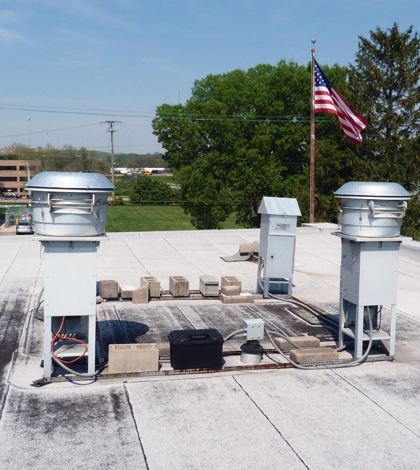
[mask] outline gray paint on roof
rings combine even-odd
[[[345,369],[310,371],[291,369],[271,371],[239,371],[232,373],[115,379],[54,383],[39,389],[31,387],[31,382],[42,377],[41,361],[43,328],[42,309],[35,315],[32,307],[43,284],[44,266],[39,243],[27,236],[0,237],[0,468],[10,470],[57,468],[125,470],[135,468],[152,470],[197,468],[201,470],[279,468],[290,470],[313,469],[417,469],[420,458],[420,388],[420,350],[418,345],[420,334],[420,242],[403,242],[400,250],[396,354],[395,361],[370,363]],[[198,289],[199,275],[237,275],[242,281],[245,292],[255,289],[257,265],[252,263],[219,263],[219,258],[225,254],[224,248],[259,239],[259,230],[109,233],[109,242],[102,242],[98,252],[98,279],[112,279],[137,286],[147,264],[147,275],[160,277],[156,269],[162,269],[158,251],[154,260],[146,247],[168,243],[176,254],[165,259],[165,269],[173,275],[188,273],[191,289]],[[122,327],[131,341],[164,340],[168,328],[219,327],[223,334],[241,328],[240,319],[262,316],[274,327],[283,323],[287,331],[296,331],[307,323],[291,314],[285,323],[281,302],[259,301],[251,305],[224,305],[217,301],[186,300],[142,305],[109,301],[98,307],[98,327],[109,342],[125,341],[118,334]],[[340,284],[341,239],[330,234],[338,228],[330,224],[315,224],[297,228],[294,296],[315,306],[331,316],[337,315]],[[383,321],[385,326],[390,313],[384,306]],[[194,251],[188,250],[188,239],[194,246]],[[161,276],[162,284],[167,288],[168,280]]]

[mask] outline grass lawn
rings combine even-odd
[[[152,174],[151,177],[154,178],[155,178],[162,182],[169,183],[175,183],[174,177],[172,175],[168,175]]]
[[[190,222],[190,217],[184,214],[183,209],[179,206],[144,206],[124,205],[122,206],[108,206],[108,220],[106,224],[106,232],[152,231],[192,230],[196,229]],[[232,214],[226,221],[223,228],[227,229],[242,228],[235,224],[235,214]]]

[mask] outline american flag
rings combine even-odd
[[[315,61],[315,93],[314,112],[318,113],[321,112],[333,113],[337,115],[345,135],[352,141],[358,144],[362,142],[362,137],[360,133],[368,124],[365,120],[348,105],[337,91],[332,85],[317,63]]]

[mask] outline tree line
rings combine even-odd
[[[257,211],[263,196],[294,197],[298,199],[304,222],[309,220],[309,188],[311,67],[281,60],[276,66],[261,64],[246,71],[238,70],[218,75],[210,75],[195,82],[190,99],[184,104],[158,106],[153,124],[154,133],[165,150],[164,159],[175,171],[174,176],[181,187],[180,200],[194,225],[200,229],[218,229],[231,213],[237,213],[237,223],[249,227],[259,227]],[[324,113],[316,116],[316,184],[315,221],[337,221],[338,202],[333,194],[343,183],[351,181],[387,181],[400,183],[413,195],[402,230],[408,235],[420,238],[420,205],[418,200],[420,172],[420,37],[411,27],[402,32],[395,22],[391,28],[384,30],[378,27],[366,38],[360,36],[355,61],[347,67],[321,65],[324,72],[334,86],[351,106],[368,121],[368,127],[362,132],[363,142],[358,146],[345,137],[336,116]]]
[[[61,149],[55,148],[49,144],[44,147],[32,148],[20,143],[14,143],[6,148],[2,157],[7,160],[27,160],[40,163],[31,168],[31,174],[40,171],[57,171],[80,172],[97,172],[106,175],[110,175],[111,171],[111,154],[104,152],[89,150],[85,148],[76,148],[69,145],[64,145]],[[116,167],[140,168],[158,166],[167,166],[163,159],[163,154],[157,152],[153,154],[115,154],[114,162]]]

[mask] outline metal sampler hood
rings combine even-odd
[[[335,197],[341,198],[341,203],[339,215],[339,219],[341,222],[341,231],[344,235],[373,238],[378,237],[400,237],[402,221],[405,215],[407,207],[407,202],[411,197],[410,193],[397,183],[387,182],[350,182],[345,184],[335,193]]]
[[[41,172],[28,182],[26,189],[33,192],[32,204],[33,220],[35,224],[35,231],[36,235],[63,237],[99,236],[105,233],[105,225],[107,218],[107,194],[114,191],[114,187],[105,176],[97,173],[55,172]]]
[[[348,182],[339,188],[335,193],[335,197],[340,198],[359,198],[382,199],[382,198],[390,200],[407,200],[411,198],[410,193],[403,188],[400,184],[389,182]]]
[[[35,191],[84,192],[83,193],[113,192],[115,188],[109,180],[103,175],[96,173],[66,172],[51,172],[47,171],[38,174],[31,179],[26,186],[26,190]]]

